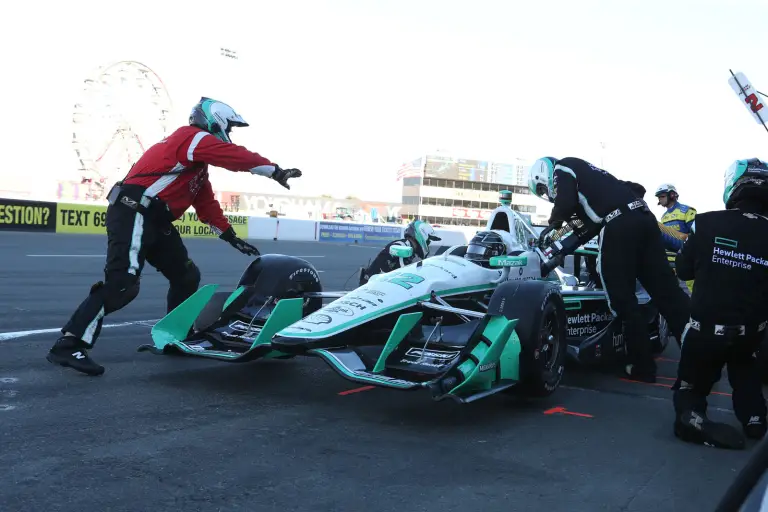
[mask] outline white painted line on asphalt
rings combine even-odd
[[[60,332],[61,328],[53,328],[49,329],[44,329],[21,331],[0,333],[0,342],[19,338],[37,334],[44,334]],[[102,326],[102,329],[141,325],[149,327],[159,320],[141,320],[139,321],[126,322],[115,324],[107,324]]]
[[[51,257],[74,258],[103,258],[107,256],[102,254],[94,255],[88,255],[84,254],[80,255],[68,255],[46,254],[30,254],[26,257]]]

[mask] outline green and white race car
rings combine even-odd
[[[624,355],[622,325],[610,314],[604,290],[588,288],[560,269],[547,270],[548,258],[536,244],[537,232],[516,212],[503,206],[495,210],[487,229],[502,229],[512,234],[518,244],[509,254],[492,258],[483,264],[464,258],[467,245],[454,246],[440,254],[385,274],[373,275],[366,284],[352,291],[336,292],[323,291],[319,275],[311,263],[296,257],[274,254],[262,255],[250,264],[233,291],[217,292],[217,285],[207,285],[152,327],[153,344],[139,347],[157,353],[180,353],[235,362],[264,358],[320,357],[343,377],[359,383],[401,390],[428,390],[436,401],[448,398],[466,403],[498,392],[512,392],[530,396],[545,396],[554,392],[562,381],[567,355],[584,364],[612,362]],[[649,324],[662,351],[666,344],[666,334],[659,334],[659,317],[646,294],[640,289],[637,294],[647,310]],[[392,247],[395,256],[407,257],[402,247]]]

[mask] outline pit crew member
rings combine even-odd
[[[661,218],[662,225],[679,233],[683,237],[676,237],[662,230],[662,234],[669,262],[673,263],[677,254],[682,248],[683,243],[685,239],[690,233],[697,212],[695,208],[683,204],[678,201],[679,195],[674,185],[666,183],[659,186],[654,194],[658,199],[658,205],[667,209]],[[689,295],[693,287],[693,281],[683,283],[686,288]]]
[[[612,313],[623,320],[628,354],[628,363],[624,369],[625,374],[632,378],[648,382],[656,382],[656,364],[652,354],[652,344],[636,296],[636,279],[645,288],[669,323],[672,332],[679,340],[689,316],[689,297],[679,288],[677,278],[667,261],[657,222],[646,203],[638,197],[638,189],[582,159],[571,157],[560,159],[543,156],[532,165],[529,172],[529,186],[533,194],[554,203],[547,230],[542,231],[542,238],[565,222],[575,217],[599,232],[598,272],[608,297],[608,304]]]
[[[430,253],[430,246],[433,241],[440,241],[433,227],[427,222],[420,220],[415,220],[408,225],[404,232],[404,238],[389,243],[381,250],[367,268],[362,268],[360,273],[359,286],[365,285],[372,275],[389,272],[400,267],[400,258],[393,256],[389,253],[390,247],[395,246],[410,247],[413,251],[411,257],[402,259],[405,266],[420,261],[428,257]]]
[[[67,367],[89,375],[101,375],[105,369],[90,358],[88,350],[92,349],[100,332],[104,317],[123,308],[139,294],[141,272],[146,261],[170,281],[167,296],[167,312],[173,310],[197,290],[201,277],[199,269],[189,257],[179,233],[172,222],[180,218],[190,206],[194,207],[199,219],[223,240],[246,255],[259,255],[258,250],[238,237],[214,196],[208,173],[209,165],[271,178],[289,189],[287,179],[301,176],[299,169],[283,169],[268,159],[232,142],[230,134],[233,127],[247,127],[248,123],[227,104],[203,96],[191,112],[188,125],[179,128],[165,139],[150,147],[134,165],[123,180],[115,184],[108,196],[109,204],[106,215],[107,251],[104,279],[93,285],[88,295],[61,330],[62,335],[49,351],[47,358],[51,363]]]
[[[682,338],[682,347],[677,380],[673,387],[675,414],[674,433],[685,441],[734,449],[744,447],[744,439],[739,431],[728,425],[711,421],[707,417],[707,398],[714,384],[720,380],[722,367],[727,364],[727,373],[733,391],[732,398],[734,411],[747,437],[760,440],[766,433],[766,405],[755,355],[765,335],[768,317],[768,217],[768,164],[757,159],[735,161],[725,173],[724,210],[699,214],[692,225],[690,234],[676,260],[677,273],[682,279],[697,280],[691,299],[691,316]]]

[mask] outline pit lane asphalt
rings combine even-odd
[[[656,386],[623,381],[613,376],[568,369],[563,387],[547,400],[525,403],[500,395],[468,405],[432,402],[427,394],[364,388],[344,380],[318,359],[298,359],[238,364],[135,352],[138,345],[149,342],[149,323],[105,329],[92,355],[108,369],[102,377],[90,378],[47,363],[45,353],[58,334],[50,332],[3,340],[3,332],[59,328],[101,274],[106,240],[100,236],[0,233],[0,483],[0,511],[317,511],[498,511],[523,510],[710,511],[752,452],[723,451],[680,443],[672,434],[670,390],[679,350],[671,345],[659,363],[662,377]],[[353,287],[355,269],[375,255],[377,249],[331,244],[276,242],[256,241],[261,251],[306,256],[320,271],[326,290]],[[219,240],[187,240],[191,255],[203,272],[203,282],[233,286],[249,260]],[[139,297],[125,309],[107,318],[107,324],[158,319],[163,314],[166,288],[162,276],[147,267]],[[713,417],[735,424],[725,379],[710,400]],[[552,413],[559,406],[583,416]]]

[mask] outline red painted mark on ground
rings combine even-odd
[[[370,390],[375,388],[375,386],[364,386],[362,387],[356,388],[340,392],[337,394],[342,396],[360,392]]]
[[[594,416],[589,414],[573,412],[569,411],[565,408],[561,406],[543,411],[543,414],[548,415],[561,414],[566,415],[570,415],[580,417],[590,418],[594,418]]]
[[[642,384],[660,387],[664,387],[669,389],[673,386],[667,384],[661,383],[651,383],[640,381],[622,378],[619,379],[619,380],[630,383]],[[715,391],[711,391],[710,394],[712,395],[731,396],[731,394],[729,393]],[[665,377],[656,377],[658,378],[669,379],[674,381],[676,379]]]
[[[662,357],[656,357],[655,360],[658,361],[664,361],[668,362],[679,363],[679,360],[675,359],[668,358]]]

